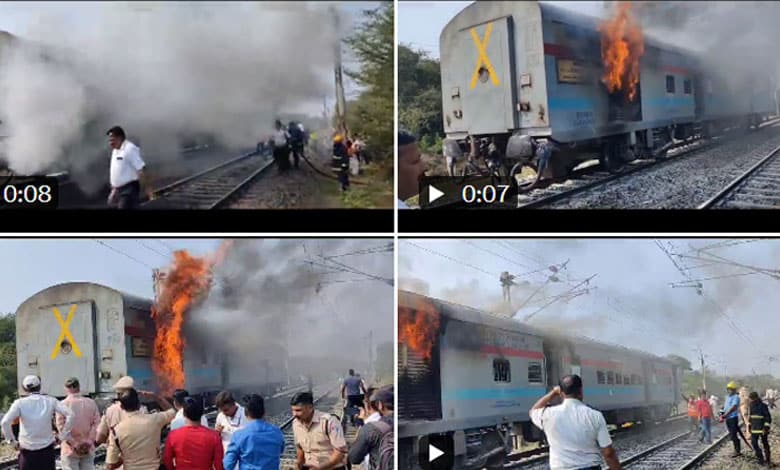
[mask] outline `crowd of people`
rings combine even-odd
[[[535,403],[529,413],[532,422],[544,432],[549,446],[549,463],[551,469],[567,469],[590,470],[601,469],[604,462],[610,470],[620,469],[621,465],[611,439],[604,414],[584,404],[583,383],[579,375],[568,375],[561,379],[559,385]],[[750,445],[759,464],[772,467],[768,437],[771,427],[772,419],[769,407],[759,396],[757,392],[745,392],[746,399],[741,401],[734,381],[727,385],[728,394],[722,408],[718,413],[718,420],[725,423],[734,447],[733,458],[741,455],[740,438],[748,443],[740,425],[740,418],[751,438]],[[688,404],[688,416],[693,430],[698,430],[698,439],[700,443],[712,444],[711,426],[715,416],[713,410],[718,408],[718,399],[714,395],[708,398],[706,390],[699,390],[698,397],[682,395]]]
[[[229,391],[221,391],[214,400],[218,412],[213,430],[209,426],[202,401],[193,397],[185,390],[175,390],[172,402],[154,393],[137,390],[131,376],[122,377],[115,383],[116,401],[101,415],[96,401],[81,394],[79,380],[73,377],[64,382],[66,397],[63,401],[41,393],[41,379],[31,374],[22,380],[24,396],[15,400],[0,422],[4,437],[19,451],[18,462],[20,470],[56,470],[56,445],[60,444],[60,463],[63,470],[91,470],[95,468],[95,448],[106,443],[106,467],[110,470],[279,470],[286,443],[281,428],[265,420],[265,400],[257,393],[246,397],[242,406]],[[368,390],[363,383],[360,390],[367,399],[360,401],[362,422],[354,445],[347,444],[342,424],[336,415],[317,410],[311,391],[295,393],[290,402],[293,419],[292,425],[298,470],[345,470],[349,464],[362,466],[362,470],[390,470],[393,466],[393,385]],[[156,402],[159,412],[150,412],[141,402]],[[354,380],[348,377],[343,384],[352,391]],[[162,437],[165,429],[169,430],[162,447]],[[18,434],[12,427],[18,423]]]

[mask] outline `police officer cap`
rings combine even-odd
[[[374,392],[373,396],[371,397],[371,401],[378,401],[385,404],[394,404],[394,390],[392,385],[388,385],[380,388]]]
[[[114,390],[117,390],[134,388],[134,379],[130,376],[124,376],[119,379],[113,386]]]

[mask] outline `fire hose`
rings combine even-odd
[[[330,174],[327,174],[325,171],[321,170],[311,163],[305,155],[301,152],[301,158],[317,173],[331,180],[337,181],[339,179]],[[359,181],[350,181],[350,184],[363,185],[367,185],[367,183]]]

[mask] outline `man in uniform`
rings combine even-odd
[[[741,455],[741,445],[739,435],[739,410],[740,400],[737,391],[737,385],[732,381],[727,384],[727,389],[728,395],[724,403],[724,407],[721,413],[721,421],[725,420],[730,437],[734,447],[734,452],[731,457],[736,457]]]
[[[340,134],[336,134],[333,139],[333,147],[331,167],[332,171],[337,175],[340,186],[342,192],[347,191],[349,187],[349,158],[347,146],[345,145],[343,136]]]
[[[96,442],[96,446],[107,442],[107,452],[114,444],[114,439],[109,440],[109,436],[113,433],[112,429],[117,425],[126,417],[126,413],[122,409],[120,404],[118,398],[122,393],[134,387],[134,379],[130,376],[123,376],[114,384],[113,388],[117,395],[117,400],[110,406],[106,410],[97,429]],[[146,406],[141,406],[140,412],[144,414],[148,412]],[[117,469],[122,469],[121,464]]]
[[[106,458],[107,470],[115,470],[125,464],[129,470],[159,470],[161,461],[160,448],[161,435],[162,429],[174,419],[176,411],[167,400],[155,394],[148,392],[139,392],[132,388],[122,392],[119,397],[121,408],[125,415],[124,419],[112,429],[113,433],[112,440],[115,444],[109,447]],[[150,414],[140,412],[140,397],[155,399],[162,412]]]
[[[124,130],[118,126],[114,126],[107,132],[109,145],[112,149],[110,168],[110,178],[111,192],[108,199],[108,206],[115,206],[120,209],[131,209],[137,207],[140,201],[140,194],[144,191],[151,200],[152,192],[147,181],[149,177],[144,173],[145,165],[139,147],[127,140]]]
[[[341,424],[336,417],[314,409],[312,393],[307,392],[299,392],[291,400],[291,407],[294,420],[292,424],[295,443],[297,451],[297,469],[302,470],[342,470],[346,468],[346,455],[348,449]]]
[[[768,440],[768,436],[771,426],[771,415],[768,407],[759,397],[758,393],[754,391],[749,394],[749,428],[752,446],[755,452],[759,464],[765,464],[771,468],[771,461],[770,448]],[[764,461],[764,456],[759,446],[759,436],[767,459]]]
[[[288,134],[290,137],[290,141],[291,151],[293,155],[295,169],[299,169],[299,161],[304,155],[305,135],[301,125],[294,122],[295,121],[290,121],[288,125]]]

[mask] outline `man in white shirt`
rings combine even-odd
[[[616,452],[612,446],[612,441],[606,426],[606,421],[602,413],[589,407],[583,403],[583,386],[581,378],[577,375],[569,375],[562,378],[559,385],[536,402],[529,412],[532,422],[545,433],[549,444],[549,463],[551,470],[599,470],[603,459],[611,470],[616,470],[621,468]],[[549,406],[550,402],[560,396],[564,402],[556,406]]]
[[[232,395],[229,391],[222,391],[216,396],[215,403],[219,411],[215,424],[215,430],[221,435],[224,452],[227,448],[234,433],[247,425],[247,419],[244,413],[244,407],[236,403]]]
[[[73,424],[73,412],[65,405],[53,397],[40,394],[41,382],[37,376],[29,375],[22,380],[22,387],[30,395],[15,400],[0,422],[4,436],[19,452],[18,462],[20,470],[55,470],[56,455],[55,450],[55,436],[52,426],[55,412],[65,416],[65,421],[58,439],[73,445],[70,441],[70,434]],[[12,423],[18,417],[20,422],[18,443],[13,434]]]
[[[110,169],[110,178],[111,192],[108,199],[109,206],[115,206],[120,209],[131,209],[137,207],[140,200],[140,195],[143,189],[149,198],[152,198],[151,191],[146,182],[147,178],[144,172],[145,165],[139,147],[127,140],[124,130],[116,125],[107,132],[109,145],[112,149]]]
[[[290,147],[289,142],[290,138],[289,134],[280,120],[276,120],[275,126],[275,130],[272,136],[273,148],[273,157],[278,167],[278,171],[281,173],[285,172],[290,169],[290,161],[289,157],[290,151]]]
[[[181,389],[176,389],[173,394],[173,406],[177,411],[174,419],[170,424],[170,430],[172,431],[186,425],[187,423],[183,413],[184,399],[188,397],[189,393],[185,390]],[[208,422],[205,414],[201,416],[200,423],[203,426],[208,428]]]

